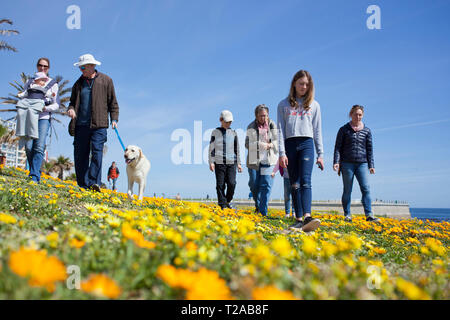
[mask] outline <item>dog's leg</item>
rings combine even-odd
[[[143,195],[145,187],[145,180],[141,181],[140,180],[139,187],[139,193],[138,200],[142,200],[143,199]]]
[[[128,192],[127,192],[129,200],[132,201],[133,199],[133,180],[130,178],[128,178]]]

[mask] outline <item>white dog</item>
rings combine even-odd
[[[133,145],[129,145],[125,150],[124,155],[125,161],[127,165],[126,170],[128,178],[128,197],[131,201],[133,198],[133,185],[135,182],[139,185],[139,189],[138,200],[142,200],[147,178],[148,173],[151,167],[149,160],[143,155],[141,148]]]

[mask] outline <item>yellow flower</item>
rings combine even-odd
[[[176,288],[181,288],[186,290],[186,299],[191,300],[227,300],[232,299],[230,292],[224,280],[220,278],[217,272],[201,268],[197,271],[192,271],[184,269],[177,269],[170,265],[160,265],[157,270],[156,275],[164,281],[170,286]]]
[[[2,222],[6,224],[15,224],[17,221],[18,220],[14,217],[8,214],[2,213],[0,213],[0,222]]]
[[[430,298],[428,294],[414,284],[402,278],[397,278],[397,287],[408,299],[415,300],[430,300]]]
[[[50,247],[55,248],[57,247],[57,243],[59,238],[59,236],[57,232],[53,232],[46,236],[46,238],[49,243]]]
[[[337,246],[327,241],[323,241],[323,240],[321,241],[322,245],[322,250],[323,248],[322,254],[323,256],[328,257],[333,256],[338,250]]]
[[[408,259],[409,259],[411,263],[415,264],[419,264],[421,262],[421,258],[420,256],[416,254],[411,254],[413,255],[410,255]]]
[[[304,237],[303,240],[302,250],[307,254],[313,255],[312,254],[316,253],[316,250],[317,244],[314,239],[313,239],[309,237]]]
[[[115,282],[115,281],[103,274],[98,274],[96,275],[90,275],[89,279],[82,282],[81,285],[81,290],[85,292],[90,293],[97,296],[102,297],[113,299],[117,298],[121,293],[121,289]]]
[[[133,241],[136,245],[142,248],[151,249],[155,248],[156,244],[152,242],[145,240],[143,235],[138,231],[134,229],[127,223],[126,223],[122,225],[122,233],[125,239],[129,239]]]
[[[386,251],[384,248],[380,248],[374,247],[372,250],[375,252],[379,254],[383,254],[387,252]]]
[[[434,252],[440,256],[441,256],[445,255],[446,251],[446,249],[438,239],[432,238],[427,238],[425,241],[426,246],[432,250]]]
[[[156,275],[156,276],[160,278],[164,281],[171,287],[179,287],[180,285],[180,280],[178,276],[179,273],[178,273],[176,268],[170,265],[160,265],[157,270]]]
[[[227,286],[225,281],[221,279],[216,271],[211,271],[204,268],[200,268],[195,275],[195,280],[191,286],[187,289],[186,300],[228,300],[233,299]]]
[[[172,229],[163,232],[165,238],[173,242],[179,246],[181,247],[183,244],[183,242],[182,235],[176,231]]]
[[[80,248],[84,246],[85,245],[85,241],[79,240],[75,238],[73,238],[70,242],[70,246],[73,248]]]
[[[121,222],[122,221],[118,218],[112,216],[108,216],[106,219],[106,221],[111,227],[115,228],[120,226]]]
[[[288,258],[292,256],[294,252],[289,242],[286,238],[280,237],[271,242],[271,246],[274,251],[278,253],[281,257]]]
[[[431,261],[433,262],[432,263],[436,265],[441,266],[444,264],[443,260],[439,259],[435,259]]]
[[[192,251],[194,251],[198,249],[198,247],[194,242],[190,241],[188,242],[187,242],[185,246],[187,250]]]
[[[53,292],[55,288],[55,282],[65,280],[67,276],[64,264],[55,257],[54,256],[48,257],[46,251],[20,247],[21,248],[17,251],[12,252],[9,259],[9,267],[14,273],[22,277],[28,277],[29,281],[28,282],[30,286],[34,286],[45,287],[49,292]]]
[[[280,290],[274,286],[272,284],[271,286],[259,287],[253,289],[252,294],[252,298],[255,300],[299,300],[289,291],[284,291]]]

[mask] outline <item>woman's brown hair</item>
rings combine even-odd
[[[350,118],[354,112],[359,109],[360,110],[363,112],[364,115],[364,107],[360,105],[353,105],[349,113]]]
[[[42,57],[38,59],[36,65],[37,66],[38,66],[40,61],[43,60],[47,62],[48,64],[48,68],[50,68],[50,63],[49,59],[45,57]]]
[[[296,100],[297,96],[295,88],[295,84],[297,80],[305,76],[308,80],[308,88],[306,93],[303,97],[303,101],[302,105],[305,110],[309,110],[309,108],[311,104],[314,99],[314,84],[311,76],[309,72],[305,70],[299,70],[294,76],[292,80],[290,88],[289,97],[288,97],[290,105],[294,108],[298,108],[299,106],[297,101]]]

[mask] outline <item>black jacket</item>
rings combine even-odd
[[[353,162],[360,163],[367,162],[369,167],[374,169],[373,148],[372,137],[370,129],[365,126],[362,130],[355,132],[349,123],[348,123],[339,129],[336,139],[334,154],[334,164],[345,162]]]

